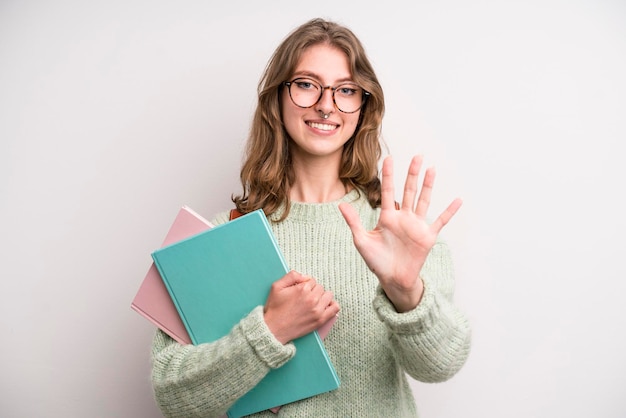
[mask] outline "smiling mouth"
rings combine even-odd
[[[338,125],[313,122],[307,122],[307,125],[313,128],[325,131],[331,131],[337,128],[337,126]]]

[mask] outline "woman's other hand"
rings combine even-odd
[[[332,293],[326,290],[311,277],[303,275],[295,271],[291,271],[273,284],[264,308],[264,319],[270,330],[279,341],[284,344],[315,330],[328,321],[339,312],[339,305],[334,299]]]

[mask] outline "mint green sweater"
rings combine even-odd
[[[451,378],[464,364],[470,349],[470,328],[465,316],[453,305],[454,275],[448,247],[440,240],[435,244],[422,271],[425,291],[418,308],[406,313],[398,314],[378,285],[377,279],[368,269],[353,244],[351,233],[338,208],[338,202],[319,204],[293,203],[288,218],[280,223],[272,223],[273,230],[290,268],[313,277],[334,294],[341,308],[339,318],[323,342],[340,378],[341,387],[331,392],[283,406],[277,414],[267,411],[254,415],[260,417],[417,417],[416,407],[406,375],[423,382],[440,382]],[[241,396],[253,387],[273,368],[280,367],[296,353],[293,344],[282,345],[273,336],[264,322],[262,309],[259,305],[226,336],[215,342],[196,346],[179,344],[160,331],[155,334],[152,351],[154,393],[159,406],[166,417],[219,417]],[[364,198],[352,191],[340,200],[352,203],[358,212],[365,228],[369,230],[375,227],[381,209],[372,209]],[[222,212],[213,221],[217,224],[228,222],[228,212]],[[280,215],[276,212],[269,219],[277,219]]]

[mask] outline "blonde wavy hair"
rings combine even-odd
[[[290,79],[305,49],[318,44],[327,44],[343,50],[348,58],[353,80],[370,94],[360,111],[359,123],[353,135],[344,146],[339,172],[339,178],[347,188],[354,188],[365,194],[371,206],[376,207],[380,205],[380,182],[378,176],[378,163],[381,156],[380,134],[384,108],[383,90],[361,43],[351,30],[334,22],[316,18],[305,23],[290,33],[277,48],[268,63],[258,86],[258,102],[253,118],[244,154],[240,177],[244,194],[230,197],[240,212],[245,213],[262,208],[268,217],[284,203],[286,209],[279,220],[287,218],[291,204],[288,191],[295,180],[289,148],[291,140],[286,131],[281,116],[281,94],[285,81]]]

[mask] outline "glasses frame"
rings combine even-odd
[[[311,108],[319,103],[322,98],[325,91],[327,90],[331,90],[334,107],[338,110],[343,113],[350,114],[355,113],[362,109],[367,99],[371,94],[367,91],[361,87],[354,83],[344,83],[334,87],[329,85],[330,86],[324,86],[320,83],[314,80],[304,77],[298,77],[290,81],[286,81],[282,83],[288,88],[289,96],[293,104],[300,108]],[[302,80],[307,80],[316,84],[320,87],[320,93],[318,98],[312,105],[308,106],[302,106],[296,103],[292,97],[291,88],[292,84],[298,80]],[[363,95],[360,106],[356,110],[348,112],[340,109],[335,100],[335,93],[337,89],[342,87],[346,85],[351,85],[356,86],[363,91]]]

